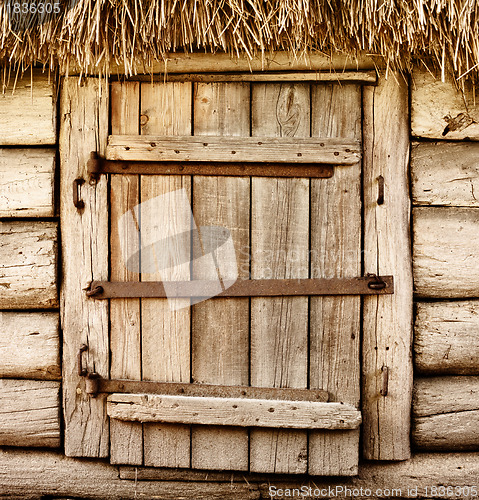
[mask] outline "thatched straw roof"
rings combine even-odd
[[[1,0],[0,19],[1,33],[0,58],[4,61],[26,64],[39,61],[61,66],[65,70],[68,62],[86,68],[96,64],[105,70],[111,60],[125,65],[127,72],[141,70],[155,59],[161,59],[165,52],[203,50],[253,54],[279,49],[297,52],[313,50],[354,54],[360,51],[381,56],[394,67],[409,68],[413,57],[434,61],[441,68],[450,69],[458,77],[468,72],[471,76],[479,62],[479,5],[474,0],[222,0]],[[8,10],[15,1],[61,2],[61,14],[45,15],[40,25],[36,16],[16,18],[13,32]]]

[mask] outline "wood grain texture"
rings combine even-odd
[[[28,309],[53,308],[58,306],[57,277],[57,237],[58,226],[57,222],[35,221],[14,221],[10,222],[0,222],[0,309]]]
[[[423,205],[469,207],[479,207],[479,163],[478,159],[479,153],[479,144],[474,143],[432,142],[412,144],[411,156],[412,197],[414,205]]]
[[[141,340],[140,299],[121,299],[110,302],[110,336],[111,354],[110,369],[112,378],[141,380]],[[133,270],[127,267],[121,249],[128,249],[131,255],[139,251],[139,235],[120,229],[118,225],[122,215],[138,205],[140,192],[139,177],[134,175],[112,175],[110,181],[110,215],[111,219],[110,242],[110,273],[112,281],[139,281],[139,269]],[[136,82],[111,82],[111,129],[113,133],[124,134],[139,134],[140,120],[140,84]],[[139,465],[143,464],[143,429],[140,423],[127,423],[114,420],[110,422],[110,459],[112,463]]]
[[[205,301],[194,306],[192,328],[192,378],[194,382],[216,384],[249,385],[249,298],[236,299],[218,299],[214,301]],[[237,256],[249,246],[250,192],[250,178],[195,177],[193,183],[193,211],[197,226],[218,226],[227,228],[231,234]],[[194,135],[248,136],[250,129],[250,87],[248,83],[196,84],[194,88]],[[192,427],[192,468],[228,470],[248,470],[248,431],[244,429],[228,429]],[[218,272],[211,273],[203,266],[193,264],[193,279],[218,279]],[[236,277],[235,271],[243,278],[249,278],[249,268],[233,262],[232,276],[223,275],[222,279]],[[223,262],[222,266],[228,266],[229,262]]]
[[[33,69],[32,72],[28,71],[20,78],[16,82],[15,90],[13,90],[14,79],[12,78],[9,85],[0,96],[0,145],[56,145],[56,132],[55,79],[53,74],[43,73],[41,69]]]
[[[479,212],[473,208],[421,207],[415,207],[413,211],[413,260],[415,289],[417,297],[458,298],[478,297],[479,293],[479,255],[476,248],[476,236],[479,230]]]
[[[361,163],[351,166],[337,168],[332,179],[311,181],[311,278],[359,276],[361,271]],[[344,296],[340,297],[310,297],[310,388],[322,388],[330,393],[330,401],[341,401],[359,408],[360,388],[360,297]],[[312,135],[318,137],[340,137],[344,139],[361,140],[361,90],[358,86],[316,85],[312,87]],[[315,475],[343,475],[348,476],[357,474],[359,455],[359,431],[336,432],[311,432],[309,438],[309,453],[308,472]]]
[[[457,140],[468,138],[476,141],[479,137],[479,125],[475,120],[479,120],[479,109],[472,86],[467,84],[464,94],[457,89],[453,81],[448,78],[442,83],[440,74],[434,74],[425,69],[416,66],[412,74],[411,97],[411,132],[413,136],[436,139]],[[455,130],[454,120],[447,131],[448,123],[447,117],[453,118],[458,124],[463,123]]]
[[[358,141],[348,141],[337,139],[322,139],[300,138],[292,140],[287,137],[278,139],[258,135],[254,137],[232,137],[210,136],[207,141],[198,137],[167,137],[155,135],[150,135],[146,137],[111,135],[109,139],[106,158],[110,160],[143,161],[174,161],[185,162],[189,161],[218,162],[268,162],[291,163],[316,163],[340,165],[347,165],[356,163],[360,158],[360,146]]]
[[[460,375],[479,375],[479,345],[477,341],[477,333],[479,329],[479,301],[475,300],[463,301],[424,303],[420,302],[416,304],[416,313],[414,335],[415,368],[420,374],[437,375],[443,374]]]
[[[54,217],[54,189],[55,149],[5,149],[0,149],[0,217]]]
[[[309,179],[281,179],[253,178],[251,200],[251,278],[307,278],[309,270],[308,253],[309,245]],[[256,386],[307,388],[308,379],[308,297],[285,297],[281,298],[251,298],[251,385]],[[308,84],[255,84],[252,89],[252,135],[278,137],[310,137],[310,89]],[[250,470],[254,472],[303,473],[307,471],[307,433],[302,431],[266,430],[252,430],[250,434]]]
[[[171,310],[167,299],[142,299],[141,304],[142,326],[142,375],[144,380],[190,382],[190,307]],[[191,97],[192,91],[190,83],[143,84],[141,86],[141,134],[187,135],[191,133]],[[144,465],[172,467],[190,467],[190,428],[186,426],[167,424],[145,424],[144,429]],[[191,199],[191,177],[150,175],[141,177],[140,199],[142,203],[148,200],[172,191],[184,189]],[[190,279],[189,269],[178,265],[176,272],[141,273],[141,281],[147,281],[185,279]],[[171,207],[170,229],[182,232],[190,229],[192,220],[180,210],[176,211]],[[151,232],[157,230],[158,223],[155,214],[150,210],[148,216],[141,211],[141,222],[142,240],[149,241]],[[173,263],[179,264],[175,259],[172,255]],[[188,299],[176,299],[186,300],[185,305],[189,305]]]
[[[0,383],[0,446],[9,446],[60,447],[60,383],[52,381],[42,381],[3,379]]]
[[[453,451],[476,450],[479,445],[479,377],[467,377],[463,376],[455,377],[436,377],[424,379],[416,379],[414,387],[413,412],[413,429],[412,436],[415,445],[418,449],[436,451]]]
[[[59,327],[59,313],[51,312],[26,313],[20,312],[0,312],[0,377],[13,378],[28,378],[48,380],[56,380],[61,379]]]
[[[363,183],[364,215],[364,273],[394,274],[395,290],[393,295],[378,297],[364,297],[363,302],[363,358],[362,387],[363,409],[363,452],[365,458],[379,460],[404,460],[410,458],[410,411],[413,380],[412,353],[413,284],[412,277],[410,233],[410,206],[408,176],[409,149],[408,90],[406,83],[399,74],[390,74],[388,79],[381,78],[378,87],[364,89],[364,120],[363,124],[364,144]],[[388,393],[385,397],[379,393],[383,387],[383,366],[389,369]],[[384,177],[384,204],[378,204],[378,176]]]
[[[84,381],[78,375],[77,355],[80,344],[85,343],[90,347],[84,358],[87,370],[98,373],[105,378],[109,377],[109,326],[108,303],[87,298],[84,290],[93,279],[108,279],[108,211],[107,180],[104,175],[97,183],[85,182],[81,187],[81,197],[86,205],[83,211],[78,211],[72,203],[72,182],[78,178],[89,179],[86,165],[92,150],[104,155],[108,128],[108,88],[103,81],[93,78],[85,78],[80,86],[77,79],[65,79],[62,84],[60,114],[61,119],[60,136],[60,204],[63,279],[61,293],[61,317],[63,333],[63,405],[65,425],[65,452],[67,456],[105,457],[109,452],[109,427],[105,409],[105,399],[102,395],[93,399],[84,392]]]
[[[347,404],[303,401],[289,401],[234,398],[218,398],[166,395],[142,394],[112,394],[108,397],[107,414],[112,418],[127,421],[152,422],[166,422],[223,426],[262,427],[285,429],[313,429],[317,428],[334,429],[351,429],[358,428],[361,422],[360,412],[355,408]]]

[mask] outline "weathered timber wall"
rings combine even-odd
[[[0,97],[0,219],[0,323],[0,445],[13,446],[60,447],[60,381],[61,376],[59,327],[58,298],[57,270],[58,266],[57,244],[58,226],[54,202],[56,143],[56,114],[54,77],[35,69],[18,80],[14,92],[10,86]]]
[[[479,349],[477,339],[479,327],[479,253],[476,248],[479,237],[479,142],[479,127],[477,121],[479,110],[470,88],[463,94],[456,89],[451,81],[442,82],[425,70],[415,69],[412,80],[411,119],[412,135],[418,139],[411,147],[411,179],[413,207],[413,264],[416,304],[414,339],[415,368],[417,377],[435,375],[431,378],[416,378],[414,387],[412,439],[416,449],[442,451],[478,449],[479,441],[479,378],[470,375],[479,375]]]

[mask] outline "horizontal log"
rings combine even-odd
[[[297,57],[289,52],[278,51],[273,53],[264,53],[258,56],[248,57],[245,53],[238,57],[219,52],[213,54],[209,53],[173,53],[165,54],[163,61],[154,61],[146,68],[140,68],[138,72],[159,74],[168,73],[231,72],[266,71],[335,71],[340,72],[344,71],[375,70],[378,64],[370,57],[364,54],[358,54],[356,58],[345,54],[333,54],[329,55],[318,52],[314,52]],[[123,62],[112,60],[110,70],[112,75],[121,75],[128,71],[131,66],[130,60]],[[67,70],[69,75],[88,74],[94,75],[99,73],[99,69],[93,65],[86,72],[82,69],[71,64]],[[102,69],[101,74],[105,73]]]
[[[468,82],[464,94],[459,90],[451,78],[447,78],[445,82],[441,82],[441,75],[434,75],[426,69],[416,67],[413,72],[411,90],[411,130],[413,136],[436,139],[461,140],[467,138],[475,140],[479,139],[479,107],[473,86]]]
[[[60,400],[59,396],[60,382],[4,379],[0,381],[0,446],[51,447],[60,447]]]
[[[58,306],[56,277],[57,265],[57,223],[41,221],[17,221],[13,222],[0,222],[0,309],[52,308]]]
[[[0,312],[0,377],[15,378],[26,378],[52,380],[61,379],[59,329],[59,314],[52,312],[27,313],[15,312]]]
[[[415,207],[413,211],[413,270],[417,297],[450,298],[468,298],[479,297],[479,254],[477,250],[477,236],[479,232],[479,211],[473,208],[419,207]]]
[[[169,82],[196,82],[207,83],[230,82],[328,82],[349,82],[361,84],[372,84],[377,82],[377,73],[374,71],[343,71],[333,72],[329,71],[283,72],[278,71],[274,72],[256,72],[226,73],[173,73],[161,74],[154,77],[152,81]],[[151,82],[152,79],[150,75],[145,75],[142,77],[137,76],[132,79]]]
[[[0,149],[0,217],[49,217],[54,216],[54,182],[55,150],[51,149]]]
[[[413,424],[412,437],[417,448],[423,450],[440,451],[461,451],[478,449],[479,443],[479,377],[434,377],[425,379],[418,379],[415,383],[413,401]]]
[[[360,145],[358,141],[323,138],[296,138],[292,139],[286,138],[230,137],[210,136],[206,137],[176,136],[142,136],[110,135],[108,141],[106,160],[147,161],[171,161],[186,162],[190,161],[217,162],[259,162],[294,163],[320,163],[340,165],[354,164],[360,160]]]
[[[447,142],[413,143],[411,155],[412,197],[414,205],[456,206],[461,207],[479,207],[479,144],[470,142],[459,143]]]
[[[257,399],[198,397],[143,394],[118,394],[108,396],[107,412],[110,417],[125,421],[180,423],[189,424],[279,428],[308,429],[357,429],[361,422],[360,412],[355,408],[347,404],[303,401],[288,401]]]
[[[424,303],[417,303],[414,340],[415,368],[419,373],[426,374],[479,375],[479,344],[477,340],[477,333],[479,329],[479,301],[475,300],[463,301]]]
[[[66,457],[62,454],[48,451],[12,449],[0,449],[0,490],[5,497],[19,497],[32,499],[44,496],[66,496],[97,499],[122,500],[126,498],[154,498],[158,500],[174,500],[192,498],[200,500],[245,500],[270,499],[269,485],[284,488],[299,488],[304,485],[314,488],[342,487],[370,489],[375,493],[377,488],[395,490],[397,498],[411,498],[411,489],[417,488],[419,497],[427,497],[425,488],[437,487],[449,485],[459,488],[469,487],[469,494],[461,494],[462,498],[470,496],[470,486],[476,484],[479,476],[479,453],[418,453],[409,460],[401,462],[367,462],[359,465],[359,476],[348,478],[315,478],[313,482],[305,481],[303,477],[286,480],[273,474],[260,485],[251,483],[250,476],[246,475],[247,483],[241,475],[241,481],[232,482],[230,472],[228,482],[215,482],[216,475],[209,481],[175,479],[166,475],[161,479],[161,470],[150,471],[158,474],[155,481],[144,477],[143,468],[138,469],[137,477],[119,477],[118,468],[100,460],[81,460]],[[339,493],[335,498],[342,498]]]
[[[56,116],[54,96],[55,94],[53,76],[43,72],[39,69],[35,69],[31,72],[27,72],[15,82],[15,78],[11,78],[9,85],[0,96],[0,145],[54,145],[56,141]]]

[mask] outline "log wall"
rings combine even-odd
[[[447,452],[454,451],[477,450],[479,443],[478,427],[479,419],[479,342],[479,261],[477,247],[479,237],[479,145],[479,126],[476,120],[479,116],[479,110],[470,87],[463,93],[459,92],[451,81],[442,82],[427,71],[416,69],[412,76],[411,129],[414,139],[411,150],[411,190],[413,205],[413,268],[416,300],[414,338],[415,379],[413,400],[412,441],[416,449]]]
[[[58,223],[55,206],[56,120],[55,77],[34,69],[18,79],[13,90],[13,81],[0,97],[0,417],[0,446],[59,447],[61,442],[60,429],[60,381],[61,377],[57,271],[58,267]]]

